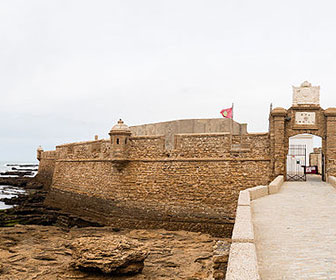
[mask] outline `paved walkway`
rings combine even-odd
[[[336,189],[330,185],[323,182],[311,181],[306,182],[285,182],[280,192],[276,194],[263,197],[252,202],[252,211],[260,276],[262,280],[275,279],[312,279],[316,280],[321,279],[336,279]]]

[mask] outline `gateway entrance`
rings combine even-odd
[[[286,180],[294,180],[305,181],[307,178],[307,174],[318,174],[324,181],[327,175],[336,176],[336,108],[329,108],[325,110],[320,106],[320,86],[312,86],[307,80],[298,87],[293,86],[293,101],[292,106],[288,109],[278,107],[271,110],[269,121],[271,165],[273,178],[279,175],[283,175]],[[320,140],[320,145],[314,145],[312,152],[306,144],[306,154],[303,146],[290,146],[302,143],[291,143],[289,139],[302,134],[317,136]],[[312,164],[310,158],[311,153],[313,158],[320,157],[319,163]]]
[[[287,181],[306,181],[306,168],[307,164],[306,151],[306,145],[290,145],[289,148],[287,158]]]

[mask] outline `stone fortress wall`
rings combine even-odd
[[[51,187],[46,203],[51,206],[57,207],[102,223],[118,227],[182,229],[206,232],[221,236],[229,236],[232,229],[235,213],[235,206],[240,190],[257,185],[267,184],[271,179],[268,133],[252,134],[246,133],[246,125],[234,124],[225,127],[233,127],[235,134],[229,132],[183,133],[174,135],[173,146],[167,150],[167,138],[163,135],[135,135],[130,128],[120,123],[117,127],[122,127],[129,131],[129,135],[124,136],[122,131],[111,132],[111,139],[66,144],[57,146],[56,151],[40,152],[40,162],[39,175],[53,173]],[[189,123],[206,123],[211,124],[211,120],[193,120]],[[53,155],[55,160],[50,160],[46,155]],[[230,123],[229,119],[222,119],[223,123]],[[220,120],[214,120],[215,125]]]
[[[240,134],[247,134],[247,124],[241,124],[236,122],[229,119],[217,118],[219,119],[189,119],[169,121],[157,123],[139,125],[129,127],[134,135],[165,135],[165,145],[167,150],[173,149],[174,145],[174,137],[176,134],[187,133],[206,133],[227,132],[231,133],[235,135]]]
[[[36,180],[40,182],[46,187],[48,188],[52,183],[53,176],[57,157],[57,152],[55,151],[44,151],[39,147],[37,151],[37,158],[39,161],[39,166],[37,175],[35,177]]]
[[[89,219],[116,227],[181,229],[205,232],[220,236],[229,236],[232,229],[239,191],[259,185],[266,185],[279,175],[286,177],[286,159],[289,137],[307,132],[322,137],[322,151],[325,156],[325,172],[331,176],[336,176],[336,108],[331,108],[324,110],[319,106],[319,88],[305,82],[299,87],[294,89],[293,106],[287,110],[283,108],[275,108],[270,113],[269,133],[247,133],[246,124],[239,124],[228,119],[200,120],[184,120],[138,126],[130,128],[121,121],[111,129],[109,139],[66,144],[57,146],[55,151],[37,150],[40,161],[38,176],[50,189],[46,203],[72,213],[79,214]]]

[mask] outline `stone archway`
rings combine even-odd
[[[336,108],[329,108],[325,110],[320,107],[319,92],[320,86],[312,86],[309,82],[305,82],[299,87],[293,87],[293,105],[288,109],[280,108],[276,108],[271,111],[269,121],[270,147],[273,176],[283,175],[286,179],[286,159],[290,137],[299,134],[310,134],[318,136],[322,138],[322,152],[325,157],[325,167],[326,175],[336,175]]]

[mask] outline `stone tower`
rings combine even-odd
[[[111,155],[112,159],[119,160],[127,160],[128,158],[128,150],[129,138],[131,135],[131,131],[127,125],[120,119],[117,124],[113,126],[109,133],[110,137],[111,149]]]

